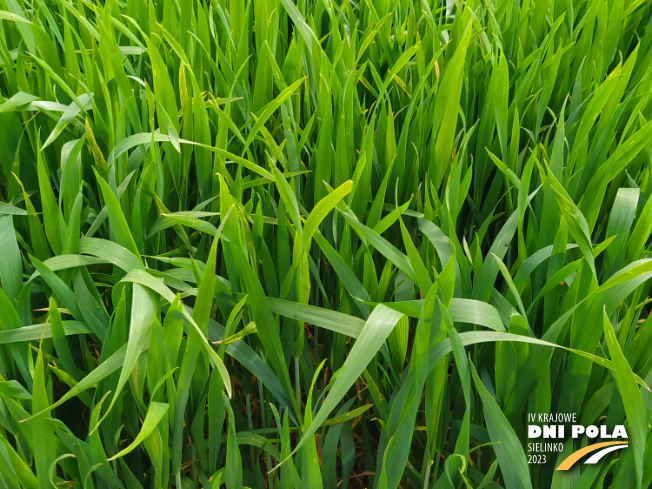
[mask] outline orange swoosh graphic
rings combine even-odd
[[[556,470],[568,470],[581,458],[587,454],[597,450],[601,448],[613,445],[619,445],[627,444],[627,442],[619,441],[615,441],[613,442],[606,442],[589,445],[573,453],[569,456],[558,466]]]

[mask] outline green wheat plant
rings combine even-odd
[[[633,0],[0,0],[0,488],[453,489],[650,488],[652,477],[652,322],[650,311],[652,207],[652,2]],[[570,439],[543,464],[528,463],[527,413],[576,413],[581,425],[625,425],[629,446],[594,465],[579,464],[570,471],[555,471],[560,462],[588,441]]]

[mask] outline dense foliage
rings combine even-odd
[[[375,488],[647,488],[652,482],[652,320],[649,315],[652,213],[652,4],[644,0],[367,0],[335,2],[331,0],[0,0],[0,488],[78,487]],[[626,425],[630,446],[591,466],[580,464],[570,472],[554,471],[559,462],[590,439],[566,440],[563,452],[541,464],[527,464],[527,413],[576,413],[583,424]]]

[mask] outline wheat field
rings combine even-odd
[[[652,298],[652,2],[637,0],[0,0],[0,488],[452,489],[649,488],[652,483]],[[579,463],[569,471],[554,470],[571,453],[601,438],[556,439],[562,450],[533,463],[528,436],[529,413],[576,413],[579,424],[626,428],[628,446],[591,465]]]

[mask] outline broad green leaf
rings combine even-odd
[[[131,452],[154,432],[162,419],[168,411],[169,405],[163,403],[151,402],[140,431],[134,440],[131,444],[109,459],[110,462],[126,455]]]
[[[641,487],[643,475],[646,446],[646,418],[644,405],[636,379],[632,370],[620,347],[610,321],[605,310],[603,316],[603,328],[608,349],[612,358],[613,372],[618,389],[622,397],[623,403],[629,424],[629,434],[631,438],[635,461],[636,483],[637,488]]]
[[[327,419],[329,415],[366,367],[388,336],[398,321],[403,315],[380,304],[374,310],[366,322],[356,342],[322,405],[309,426],[304,431],[301,439],[294,449],[294,453],[308,440]]]
[[[497,456],[507,489],[526,488],[532,488],[527,460],[520,441],[504,414],[479,377],[474,365],[471,365],[471,373],[477,390],[482,401],[488,431],[492,440],[496,444],[492,446]]]

